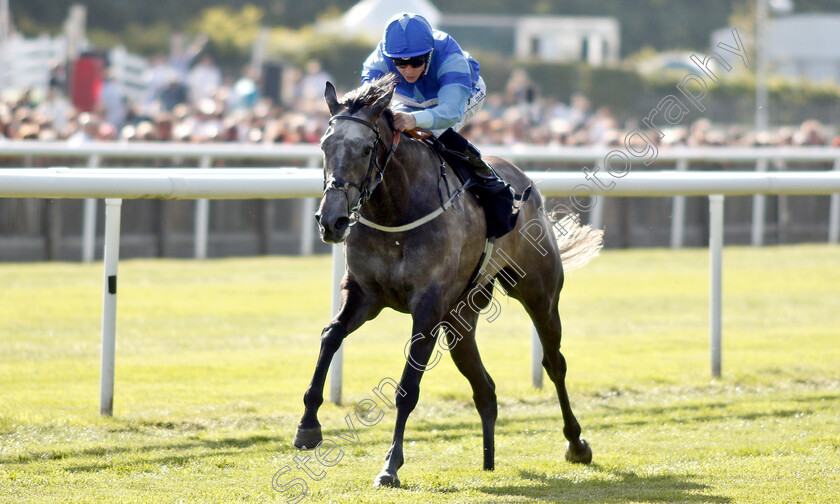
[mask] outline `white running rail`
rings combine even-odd
[[[319,169],[137,169],[31,168],[27,169],[0,169],[0,197],[75,198],[106,198],[105,266],[102,337],[101,415],[111,415],[112,411],[116,325],[116,276],[119,251],[119,220],[121,199],[140,198],[194,199],[289,198],[314,197],[321,195],[322,173]],[[596,185],[591,186],[595,193],[614,196],[669,196],[708,195],[710,203],[710,346],[712,375],[721,376],[721,290],[724,196],[752,194],[840,194],[840,164],[833,171],[765,172],[737,172],[639,171],[617,180],[615,186],[605,190]],[[583,172],[527,172],[545,196],[565,196],[587,180]],[[340,402],[341,358],[339,353],[331,369],[331,400]],[[535,346],[532,374],[537,387],[543,379]],[[344,264],[341,247],[334,247],[334,264]],[[342,268],[334,267],[334,289],[338,288]]]

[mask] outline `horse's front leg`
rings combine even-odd
[[[313,377],[303,399],[305,408],[303,415],[295,433],[294,447],[310,449],[315,447],[323,440],[320,424],[316,414],[323,401],[323,393],[327,373],[334,355],[340,347],[344,338],[359,327],[366,321],[376,316],[381,309],[374,296],[349,277],[345,277],[341,285],[341,293],[339,311],[333,319],[321,332],[320,350]]]
[[[442,309],[437,305],[441,301],[433,294],[426,294],[430,301],[413,313],[413,336],[406,346],[406,364],[400,381],[395,400],[397,411],[394,433],[391,446],[387,454],[383,470],[375,477],[374,486],[385,486],[400,487],[400,481],[396,472],[404,464],[403,448],[404,433],[408,417],[415,407],[419,398],[419,387],[423,372],[432,368],[438,363],[441,356],[437,350],[433,362],[429,362],[437,340],[436,330],[442,317]]]

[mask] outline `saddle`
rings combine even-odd
[[[532,185],[528,186],[521,194],[517,194],[511,186],[503,180],[489,164],[482,160],[479,151],[463,137],[450,128],[436,138],[431,138],[432,145],[442,158],[451,166],[464,187],[476,196],[484,211],[487,225],[487,239],[501,238],[515,227],[521,205],[529,198]]]

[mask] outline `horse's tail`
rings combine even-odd
[[[590,225],[582,225],[578,214],[566,214],[558,221],[554,221],[555,234],[564,270],[569,271],[582,267],[596,257],[603,246],[603,230],[592,229]]]

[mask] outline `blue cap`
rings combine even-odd
[[[384,37],[384,54],[391,58],[406,58],[426,54],[433,50],[434,42],[433,29],[427,20],[418,14],[402,13],[391,18],[385,30]]]

